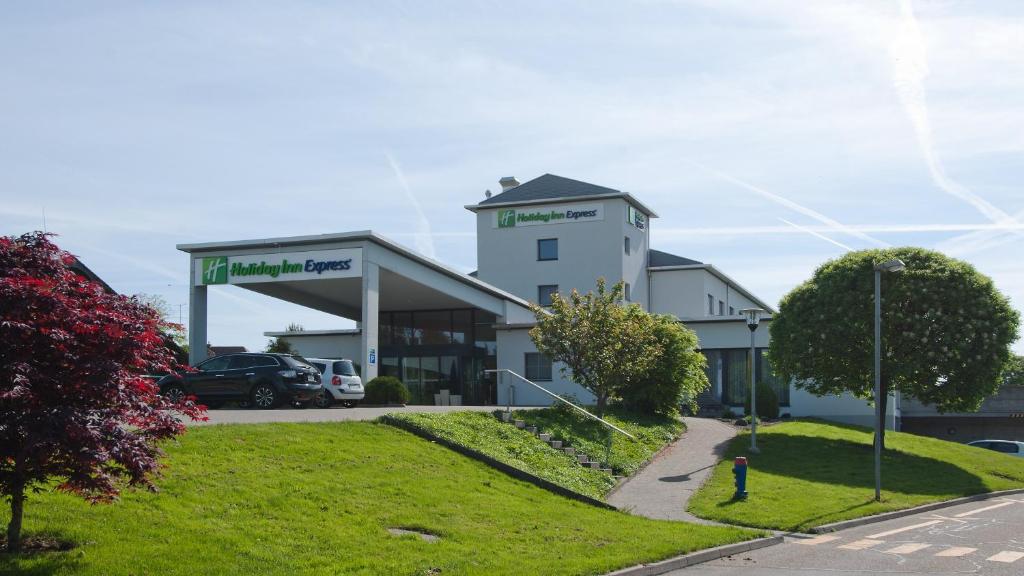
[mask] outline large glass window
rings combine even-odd
[[[451,344],[451,312],[447,310],[442,311],[427,311],[414,313],[414,323],[416,339],[415,344],[428,345]]]
[[[537,242],[537,260],[541,261],[558,260],[558,239],[539,239]]]
[[[413,343],[413,333],[412,314],[409,312],[393,312],[392,329],[392,343],[398,345],[408,345]]]
[[[472,339],[472,310],[454,310],[452,313],[452,330],[451,334],[452,342],[456,344],[465,344]]]
[[[558,292],[558,285],[540,285],[538,288],[538,304],[541,306],[551,306],[552,302],[552,295],[557,294]]]
[[[539,353],[525,353],[525,376],[528,380],[535,381],[552,381],[552,361],[546,356]]]
[[[707,350],[703,351],[708,360],[708,376],[714,387],[717,382],[721,384],[721,396],[724,404],[738,406],[746,404],[750,383],[750,372],[749,349],[725,349],[723,350]],[[757,382],[769,385],[776,393],[780,406],[788,406],[790,402],[790,385],[773,371],[764,348],[758,348],[756,352],[757,371],[755,377]]]

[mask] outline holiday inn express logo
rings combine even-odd
[[[498,227],[501,228],[514,227],[516,223],[516,211],[513,209],[505,209],[498,212]]]
[[[358,276],[361,274],[360,252],[359,248],[296,253],[205,257],[200,260],[197,272],[197,284],[206,285],[231,284],[321,278],[338,278]]]
[[[202,258],[202,284],[227,284],[228,262],[227,257]]]
[[[507,208],[496,210],[494,224],[498,228],[512,228],[522,226],[569,223],[585,221],[603,220],[603,210],[601,205],[574,205],[548,207],[532,210]]]

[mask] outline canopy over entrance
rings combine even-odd
[[[195,364],[206,358],[207,326],[207,285],[232,285],[359,322],[361,328],[363,377],[366,382],[378,374],[378,319],[381,312],[465,309],[481,310],[494,315],[500,325],[532,320],[527,302],[517,297],[419,254],[370,231],[336,234],[178,245],[178,249],[191,254],[190,327],[190,363]]]

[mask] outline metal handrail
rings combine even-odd
[[[597,416],[569,401],[520,375],[509,369],[485,369],[484,373],[498,373],[505,372],[531,385],[552,397],[556,400],[568,405],[576,410],[601,423],[609,428],[626,436],[635,441],[639,441],[636,437],[602,418]],[[509,384],[510,391],[514,389],[514,385]]]

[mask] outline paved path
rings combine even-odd
[[[947,508],[853,528],[819,536],[787,535],[783,544],[740,554],[670,573],[676,576],[786,576],[794,574],[809,576],[833,576],[837,574],[868,576],[887,574],[906,576],[930,576],[940,574],[978,574],[988,576],[1019,576],[1024,573],[1024,495],[1014,495]]]
[[[364,407],[348,408],[336,407],[325,409],[281,409],[267,410],[226,408],[208,411],[209,420],[205,422],[185,422],[189,425],[232,424],[266,423],[271,422],[318,422],[372,420],[384,414],[407,412],[428,413],[462,411],[493,411],[499,407],[493,406],[417,406],[400,407]]]
[[[684,419],[687,429],[683,436],[661,453],[641,471],[618,488],[608,499],[612,505],[637,515],[658,519],[682,520],[703,523],[711,523],[695,517],[685,511],[689,498],[701,485],[721,457],[729,440],[735,436],[736,431],[733,426],[711,419],[689,417]]]

